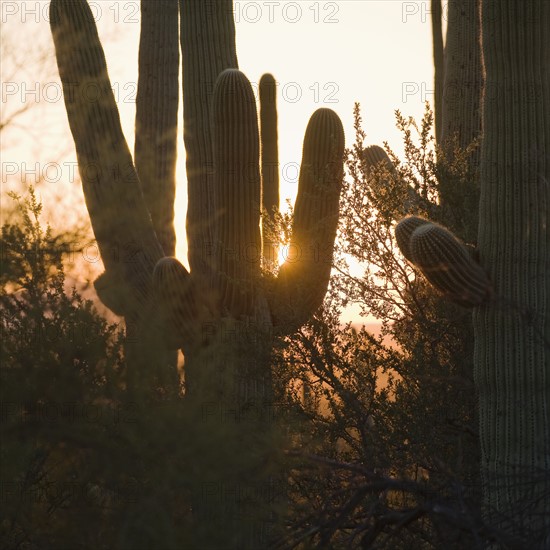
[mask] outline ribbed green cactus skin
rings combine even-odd
[[[486,82],[483,123],[484,133],[481,155],[481,191],[478,247],[482,263],[488,270],[496,292],[509,306],[488,305],[474,310],[474,326],[476,334],[475,377],[480,399],[480,429],[486,512],[494,524],[531,540],[530,548],[548,548],[550,528],[550,239],[549,231],[550,187],[550,51],[548,43],[550,32],[550,5],[549,1],[485,0],[482,7],[482,40]],[[539,547],[532,544],[537,533],[540,538]]]
[[[261,245],[259,225],[260,211],[259,138],[256,105],[253,90],[246,76],[236,69],[227,69],[218,77],[214,90],[212,108],[213,133],[214,183],[213,201],[215,217],[214,239],[216,251],[217,288],[225,311],[236,318],[253,315],[255,304],[255,290],[260,274]]]
[[[277,112],[276,104],[277,92],[276,82],[272,74],[264,74],[261,78],[259,83],[260,111],[261,157],[262,199],[262,209],[268,218],[262,219],[262,253],[265,261],[270,265],[276,264],[278,257],[278,250],[268,229],[269,224],[273,228],[276,213],[279,208],[279,170],[278,147]]]
[[[309,316],[322,302],[328,283],[332,264],[333,248],[338,220],[339,197],[343,175],[344,133],[340,119],[331,109],[321,108],[312,115],[305,133],[297,199],[295,207],[289,258],[280,269],[278,298],[282,297],[282,301],[273,304],[276,310],[291,323]]]
[[[395,235],[397,244],[402,254],[408,261],[413,262],[412,254],[410,248],[410,239],[414,231],[420,226],[431,222],[423,218],[415,216],[408,216],[398,223],[395,230]]]
[[[435,133],[438,143],[441,135],[441,124],[442,102],[443,90],[445,71],[445,61],[443,39],[442,21],[443,13],[441,0],[431,0],[431,13],[432,29],[433,47],[434,69],[434,104],[433,108],[435,113]]]
[[[446,15],[449,22],[445,47],[445,71],[441,109],[441,143],[457,134],[460,147],[464,148],[472,142],[481,133],[481,94],[483,79],[482,75],[481,54],[479,46],[480,24],[479,8],[481,0],[449,0]]]
[[[182,53],[184,113],[184,137],[188,186],[188,206],[186,222],[188,243],[188,255],[191,271],[200,277],[209,277],[213,267],[210,263],[212,259],[210,255],[214,242],[212,230],[216,214],[213,209],[213,163],[211,120],[211,100],[215,83],[219,74],[224,70],[230,68],[238,68],[235,40],[235,31],[232,0],[180,0],[180,36]]]
[[[122,285],[128,285],[137,309],[145,304],[151,288],[151,276],[154,266],[163,253],[152,226],[150,216],[143,199],[139,181],[120,124],[119,116],[107,72],[104,54],[97,33],[92,13],[86,3],[67,0],[52,0],[50,7],[50,18],[69,122],[75,143],[86,202],[103,261],[113,281],[120,279]],[[91,83],[97,96],[96,100],[90,100]]]
[[[409,249],[412,263],[417,266],[432,285],[436,288],[448,299],[460,305],[471,307],[488,301],[491,296],[492,286],[486,274],[479,264],[471,256],[467,248],[448,230],[436,224],[430,223],[425,223],[419,225],[411,234],[409,242]]]
[[[139,55],[139,70],[138,91],[136,99],[135,163],[148,209],[151,215],[154,228],[165,255],[172,256],[175,252],[176,238],[174,226],[174,205],[176,185],[175,174],[177,151],[177,119],[179,92],[178,0],[141,0],[141,25]]]

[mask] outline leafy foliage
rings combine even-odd
[[[420,126],[397,113],[397,126],[403,131],[405,150],[403,162],[385,145],[390,161],[370,166],[365,157],[365,139],[358,106],[355,112],[356,143],[348,152],[348,178],[344,185],[335,276],[323,311],[309,324],[287,340],[280,371],[286,373],[289,388],[300,387],[288,395],[305,423],[290,457],[294,460],[291,481],[296,517],[287,540],[288,547],[298,547],[306,541],[313,547],[413,548],[482,547],[488,529],[480,522],[476,404],[472,376],[472,331],[469,311],[443,302],[397,250],[393,228],[405,212],[437,219],[442,214],[437,193],[443,173],[466,193],[475,188],[474,175],[468,173],[467,154],[454,155],[452,165],[438,151],[431,136],[433,117],[428,108]],[[363,314],[373,315],[382,321],[382,333],[378,336],[349,325],[342,327],[338,319],[344,306],[359,305]],[[466,219],[457,212],[457,224]]]

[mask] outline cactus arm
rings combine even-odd
[[[139,52],[139,72],[138,89],[136,101],[135,164],[146,203],[151,216],[154,228],[165,255],[174,256],[176,239],[174,225],[175,174],[177,139],[177,122],[179,91],[179,77],[178,0],[141,0],[141,28]]]
[[[401,182],[396,171],[395,167],[384,149],[377,145],[372,145],[363,149],[361,157],[362,170],[366,173],[370,194],[370,199],[378,210],[386,219],[396,216],[403,216],[414,207],[414,203],[409,205],[408,195],[414,192],[407,184],[398,186]]]
[[[443,227],[433,223],[420,224],[412,233],[409,242],[409,249],[413,264],[419,268],[430,283],[443,294],[445,298],[465,307],[470,307],[488,302],[492,295],[492,285],[484,270],[472,257],[467,247],[449,231]]]
[[[209,276],[212,266],[209,265],[213,241],[211,225],[214,220],[213,203],[213,167],[211,121],[211,102],[214,85],[219,74],[225,69],[238,67],[236,52],[232,0],[207,1],[203,0],[180,0],[180,33],[183,62],[184,116],[184,141],[187,155],[188,207],[186,224],[189,254],[189,262],[192,272],[201,277]]]
[[[262,255],[268,266],[276,264],[278,257],[278,249],[271,231],[275,223],[275,215],[279,208],[279,170],[278,147],[277,118],[276,91],[276,82],[272,74],[264,74],[261,78],[259,84],[260,112],[261,155],[262,211],[266,217],[262,219]]]
[[[479,150],[476,146],[481,137],[481,94],[483,87],[483,74],[481,60],[480,29],[480,0],[448,0],[445,17],[448,22],[444,52],[438,54],[439,45],[434,33],[435,97],[435,117],[437,146],[437,172],[439,201],[438,208],[429,210],[430,216],[449,227],[453,232],[470,241],[475,241],[476,237],[471,231],[477,227],[477,205],[479,201]],[[457,149],[468,151],[467,162],[467,179],[459,184],[449,169],[453,165]],[[441,15],[434,13],[431,27],[437,26],[435,20]],[[432,4],[438,4],[436,11],[441,8],[440,0],[434,0]]]
[[[128,311],[129,302],[128,304],[129,297],[124,294],[124,286],[120,284],[120,279],[116,277],[112,277],[110,272],[104,272],[98,276],[94,282],[94,287],[97,295],[103,304],[117,315],[122,316]]]
[[[377,145],[372,145],[367,147],[363,151],[362,160],[363,160],[368,170],[372,170],[381,162],[383,162],[386,168],[391,171],[395,170],[394,166],[386,152],[383,148]]]
[[[402,254],[409,262],[413,263],[413,258],[410,246],[410,240],[413,233],[420,226],[431,222],[423,218],[415,216],[408,216],[398,223],[395,229],[395,234],[396,242]]]
[[[439,142],[441,135],[441,122],[444,78],[445,70],[445,62],[442,27],[442,11],[441,0],[431,0],[431,14],[433,47],[434,69],[434,103],[436,140]]]
[[[236,69],[228,69],[220,74],[215,85],[212,104],[214,172],[215,172],[213,201],[215,216],[214,232],[216,251],[217,288],[224,308],[236,318],[253,315],[255,299],[254,287],[258,282],[261,252],[261,245],[259,225],[260,209],[259,139],[255,99],[251,85],[245,75]]]
[[[291,241],[292,249],[289,254],[289,259],[281,266],[272,297],[271,308],[278,324],[287,324],[291,327],[300,324],[310,316],[321,304],[327,289],[332,265],[332,255],[338,220],[339,199],[343,174],[344,133],[341,121],[334,111],[322,107],[312,115],[305,134],[298,192],[295,207]]]
[[[76,147],[79,166],[87,206],[105,267],[112,277],[128,287],[137,307],[146,301],[151,289],[151,276],[154,266],[163,253],[152,226],[129,150],[122,132],[118,112],[108,76],[103,50],[100,43],[92,14],[86,2],[70,0],[52,0],[50,7],[50,20],[69,123]]]
[[[473,251],[445,228],[426,219],[414,216],[405,217],[396,227],[395,234],[397,244],[404,257],[419,269],[429,282],[447,299],[464,307],[472,307],[489,301],[493,295],[493,287],[486,273],[477,260]]]
[[[550,50],[547,43],[550,30],[550,3],[544,0],[525,3],[509,0],[484,0],[482,8],[482,39],[486,86],[483,108],[484,135],[481,153],[481,188],[478,247],[482,264],[488,269],[498,295],[515,306],[503,309],[494,304],[474,309],[474,327],[476,332],[474,373],[480,401],[480,433],[486,514],[494,526],[518,533],[522,529],[532,542],[524,547],[548,548],[550,525],[550,326],[550,242],[548,213],[550,209]],[[540,545],[533,544],[539,536]]]

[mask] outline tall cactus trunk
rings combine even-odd
[[[458,135],[458,143],[462,149],[470,144],[481,133],[481,104],[482,82],[480,35],[480,0],[448,0],[447,19],[448,23],[444,55],[444,80],[441,107],[441,144]]]
[[[212,229],[217,214],[214,210],[213,201],[213,159],[211,123],[211,101],[215,83],[219,74],[225,69],[238,67],[236,50],[232,0],[205,1],[201,0],[180,0],[180,34],[183,70],[184,122],[184,140],[187,158],[188,206],[186,222],[188,243],[188,257],[191,270],[202,277],[209,278],[214,269],[212,251],[215,245]]]
[[[550,33],[550,3],[544,0],[525,3],[518,0],[484,0],[482,11],[482,45],[486,80],[483,104],[483,141],[481,155],[481,189],[479,235],[481,262],[488,270],[498,298],[495,303],[474,309],[474,323],[476,336],[475,376],[480,402],[480,430],[486,515],[492,525],[501,528],[508,538],[502,541],[519,548],[548,548],[550,543],[550,242],[548,213],[550,208],[550,49],[547,44]]]
[[[444,54],[444,71],[442,92],[439,104],[439,113],[436,106],[436,124],[439,128],[438,137],[440,152],[446,159],[446,164],[453,163],[457,145],[463,151],[481,137],[481,100],[483,85],[483,77],[481,61],[480,26],[480,0],[449,0],[447,10],[447,30]],[[440,174],[438,191],[440,200],[439,221],[446,223],[462,238],[469,242],[475,242],[478,222],[477,214],[479,198],[479,148],[471,150],[468,160],[469,183],[458,188],[455,180],[446,173]]]
[[[272,235],[275,224],[276,213],[279,209],[279,174],[278,141],[276,99],[277,86],[274,77],[270,74],[264,74],[260,80],[259,88],[260,100],[261,152],[262,200],[262,208],[265,216],[262,220],[262,254],[266,267],[272,267],[276,265],[278,258],[278,248]]]
[[[150,214],[154,230],[165,255],[174,256],[176,246],[176,235],[174,225],[174,206],[176,187],[177,123],[179,92],[178,0],[141,0],[141,26],[139,52],[139,74],[136,110],[134,160],[145,201]],[[156,316],[153,301],[150,315],[142,315],[136,319],[136,342],[132,343],[133,348],[127,347],[132,370],[136,372],[136,362],[146,359],[145,364],[139,371],[147,370],[156,362],[160,362],[157,384],[165,390],[169,388],[178,392],[179,380],[177,369],[177,351],[168,349],[161,333],[160,322],[156,334],[151,334],[151,318]],[[134,386],[141,387],[143,382],[138,381]]]
[[[433,49],[434,71],[434,98],[435,128],[436,140],[439,142],[441,138],[442,114],[442,105],[445,69],[445,62],[443,38],[442,25],[442,9],[441,0],[431,0],[432,29]]]
[[[135,152],[134,156],[136,168],[155,231],[165,255],[170,256],[175,255],[176,238],[174,226],[174,206],[176,185],[177,131],[177,120],[179,97],[179,55],[178,0],[141,0],[141,27],[139,53],[139,70],[138,91],[136,102]]]
[[[152,294],[152,274],[155,264],[165,254],[156,233],[135,167],[123,133],[107,70],[105,58],[89,6],[84,2],[58,0],[50,4],[50,17],[59,70],[63,86],[65,103],[75,144],[86,203],[106,271],[94,284],[99,296],[106,305],[126,319],[127,337],[125,345],[128,370],[128,387],[135,394],[142,391],[150,392],[162,385],[176,389],[178,382],[174,354],[167,351],[160,326],[156,323],[157,313]],[[156,182],[148,187],[148,196],[154,199],[158,192],[166,191],[174,182]],[[92,81],[97,87],[98,96],[92,100],[85,91]],[[144,173],[150,169],[149,159],[142,163]],[[155,125],[149,116],[149,129],[154,132]],[[166,164],[165,172],[171,168]]]

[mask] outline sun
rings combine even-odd
[[[278,261],[278,265],[279,267],[283,265],[288,258],[289,249],[289,245],[279,246],[277,255]]]
[[[280,246],[278,250],[278,264],[279,266],[283,265],[287,261],[291,263],[296,262],[300,258],[301,254],[300,250],[295,243],[290,243],[285,245]]]

